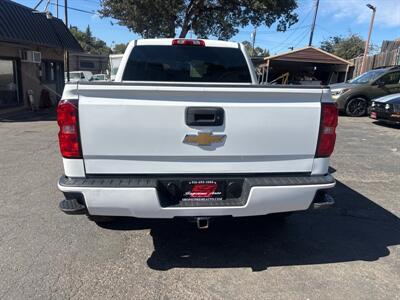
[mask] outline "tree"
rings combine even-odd
[[[114,48],[112,50],[114,54],[122,54],[124,53],[126,49],[128,44],[122,43],[118,43],[120,44],[115,44]]]
[[[88,25],[85,31],[83,31],[79,30],[76,26],[70,26],[70,31],[72,34],[80,44],[84,51],[91,54],[110,54],[111,50],[104,41],[95,37],[93,37],[91,30],[89,26]]]
[[[247,52],[250,56],[268,56],[270,55],[269,50],[265,49],[263,49],[259,47],[258,46],[254,48],[254,52],[253,54],[252,44],[248,41],[243,41],[242,44],[244,45]]]
[[[250,24],[257,27],[263,25],[270,27],[277,21],[277,31],[284,31],[289,27],[297,22],[297,14],[293,12],[297,7],[296,0],[178,0],[102,0],[100,14],[104,17],[111,17],[117,19],[119,24],[127,27],[132,31],[139,34],[144,38],[165,37],[174,37],[176,29],[180,29],[179,38],[185,38],[190,29],[200,38],[212,36],[222,39],[228,39],[238,33],[238,27],[243,27]]]
[[[365,47],[365,42],[359,35],[355,34],[351,34],[346,37],[338,36],[334,36],[327,39],[321,42],[321,49],[345,59],[351,59],[363,54]]]
[[[91,30],[89,25],[88,25],[85,32],[84,39],[85,43],[88,45],[92,44],[93,40],[93,38]]]

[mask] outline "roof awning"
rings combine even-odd
[[[264,67],[269,66],[270,62],[277,61],[281,61],[311,63],[327,64],[344,65],[352,65],[351,62],[315,47],[310,46],[304,48],[298,49],[288,52],[264,58],[265,62],[260,65],[260,67]]]
[[[0,0],[0,42],[16,43],[21,44],[29,44],[75,51],[83,51],[83,50],[78,42],[60,19],[53,17],[48,18],[45,14],[37,11],[25,6],[9,0]]]

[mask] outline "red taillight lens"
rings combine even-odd
[[[319,136],[317,149],[316,153],[316,157],[329,157],[332,153],[334,149],[336,138],[336,129],[338,122],[338,110],[334,104],[322,103],[321,110],[321,119]]]
[[[176,45],[191,46],[205,46],[205,42],[203,40],[199,40],[183,39],[175,39],[172,41],[172,45]]]
[[[60,130],[58,135],[59,139],[60,150],[63,157],[68,158],[82,158],[81,149],[79,136],[78,121],[78,100],[61,100],[57,108],[57,120]]]

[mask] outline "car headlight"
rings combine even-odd
[[[331,95],[334,96],[339,96],[348,91],[350,89],[348,88],[343,88],[345,89],[331,90]]]
[[[390,105],[388,104],[386,104],[385,107],[386,110],[389,110],[390,109]]]
[[[372,102],[371,105],[371,107],[375,107],[376,103],[375,105],[375,102]]]

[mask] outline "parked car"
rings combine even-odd
[[[91,80],[94,81],[107,81],[107,75],[105,74],[95,74],[93,75]]]
[[[331,90],[332,96],[340,111],[344,111],[349,116],[359,117],[366,115],[368,107],[372,99],[400,92],[400,66],[384,68],[369,71],[345,83],[335,84],[331,85]]]
[[[329,172],[329,158],[333,151],[336,137],[337,111],[331,97],[329,88],[317,86],[259,86],[251,60],[242,44],[212,40],[168,39],[149,39],[130,42],[113,82],[66,84],[58,109],[59,141],[64,167],[64,174],[57,183],[65,198],[60,204],[61,210],[67,213],[84,213],[97,222],[104,220],[104,216],[123,216],[143,218],[169,218],[180,217],[195,218],[199,228],[207,228],[209,217],[226,216],[252,216],[320,208],[332,205],[334,201],[326,192],[336,184]]]
[[[88,71],[71,71],[73,72],[69,72],[70,78],[70,82],[85,81],[91,81],[93,76],[92,72]],[[66,83],[68,79],[67,77],[67,73],[65,73],[65,81]]]
[[[370,111],[370,117],[373,119],[384,122],[392,124],[400,124],[400,93],[394,94],[375,99],[372,101]]]

